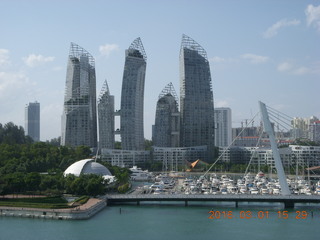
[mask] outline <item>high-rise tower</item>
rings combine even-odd
[[[215,118],[215,122],[216,126],[215,131],[215,146],[222,147],[228,147],[231,145],[232,141],[232,130],[231,113],[231,109],[229,108],[215,108],[214,110]]]
[[[29,103],[25,108],[25,131],[26,135],[30,136],[34,141],[40,141],[40,103],[36,102],[32,103]]]
[[[180,119],[178,107],[178,98],[172,83],[169,83],[162,91],[159,97],[157,102],[155,122],[153,136],[153,140],[154,146],[159,147],[179,147],[179,143]]]
[[[122,149],[127,150],[144,150],[144,130],[143,117],[144,95],[146,64],[147,57],[140,38],[136,38],[126,51],[126,55],[125,62],[122,85],[120,118],[120,126]]]
[[[114,96],[110,95],[109,87],[108,86],[107,82],[106,80],[102,88],[98,101],[98,111],[99,133],[99,148],[103,148],[112,149],[114,148],[115,139],[115,135],[114,130],[115,130],[114,111]]]
[[[180,114],[181,118],[180,127],[181,128],[180,135],[180,144],[182,147],[201,146],[205,145],[208,146],[209,160],[212,158],[214,143],[214,109],[213,96],[209,63],[206,52],[199,44],[189,37],[183,34],[180,52]]]
[[[94,59],[91,54],[81,47],[74,43],[71,43],[70,51],[68,61],[66,80],[66,85],[64,101],[64,108],[62,116],[62,126],[61,145],[76,146],[84,145],[91,147],[96,147],[97,143],[97,127],[96,104],[96,86],[95,63]]]

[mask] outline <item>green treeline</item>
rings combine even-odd
[[[92,154],[90,149],[84,146],[80,146],[75,148],[57,145],[55,142],[37,142],[33,143],[32,139],[25,135],[23,128],[17,126],[12,123],[8,123],[4,125],[0,124],[0,195],[24,193],[39,194],[60,195],[63,193],[67,193],[79,195],[87,195],[94,196],[105,193],[107,184],[101,176],[93,175],[81,175],[80,177],[70,176],[64,177],[63,173],[68,166],[79,160],[89,158]],[[104,163],[117,179],[117,183],[112,187],[116,188],[129,182],[129,170],[117,167]]]

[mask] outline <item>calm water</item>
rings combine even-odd
[[[296,208],[288,212],[288,219],[278,219],[278,210],[283,211],[280,206],[268,205],[261,207],[248,207],[244,205],[237,209],[227,205],[201,205],[201,203],[187,207],[182,206],[181,203],[174,205],[143,205],[139,206],[131,205],[123,205],[108,207],[98,214],[89,220],[77,221],[48,220],[7,217],[0,217],[0,240],[12,239],[35,240],[49,240],[66,239],[66,240],[125,239],[153,240],[154,239],[169,240],[190,239],[194,240],[203,239],[256,239],[261,240],[266,239],[270,240],[283,239],[300,240],[319,239],[320,233],[320,207],[304,207]],[[232,211],[233,219],[224,218],[222,214],[220,219],[209,219],[210,214],[208,213],[210,210],[221,211]],[[306,219],[296,219],[297,214],[296,211],[307,211],[309,214]],[[240,219],[240,211],[250,211],[252,219]],[[260,212],[262,219],[258,219],[258,212]],[[268,211],[268,218],[266,218],[266,211]]]

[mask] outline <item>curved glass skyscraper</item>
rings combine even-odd
[[[100,94],[98,101],[98,111],[99,133],[99,148],[103,148],[112,149],[114,148],[115,140],[115,136],[114,129],[115,131],[114,110],[114,96],[110,95],[109,87],[108,86],[107,81],[105,81]]]
[[[199,44],[189,37],[183,34],[180,52],[180,122],[181,131],[180,132],[180,145],[183,147],[202,146],[204,145],[208,146],[209,156],[211,158],[214,145],[214,108],[212,87],[209,63],[206,52]]]
[[[180,119],[178,107],[178,98],[173,86],[170,82],[162,91],[158,99],[157,103],[154,130],[153,138],[154,146],[159,147],[179,147],[179,131]]]
[[[74,146],[78,146],[83,145],[91,147],[96,147],[97,143],[97,128],[96,105],[96,86],[95,63],[94,58],[84,49],[74,43],[71,43],[70,51],[68,61],[66,80],[66,85],[64,101],[64,108],[62,118],[62,126],[61,145]]]
[[[122,85],[120,118],[120,127],[122,147],[123,150],[144,150],[144,139],[143,118],[144,96],[145,74],[147,57],[140,38],[136,38],[126,51],[126,55],[125,62]]]

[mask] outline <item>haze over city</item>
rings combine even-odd
[[[41,141],[61,136],[61,119],[65,86],[67,62],[70,42],[75,42],[92,54],[95,59],[97,80],[97,97],[99,95],[103,82],[107,79],[111,94],[115,96],[116,109],[120,109],[121,89],[125,51],[136,37],[140,37],[148,57],[145,83],[144,120],[145,138],[151,139],[151,127],[154,122],[155,108],[160,91],[171,81],[179,96],[179,55],[182,33],[186,34],[194,39],[206,50],[210,63],[215,107],[230,107],[232,111],[233,126],[239,126],[242,121],[252,118],[258,111],[258,100],[264,101],[268,105],[293,117],[309,117],[313,115],[320,117],[319,102],[316,98],[320,85],[319,79],[320,73],[319,45],[320,31],[320,0],[300,1],[230,1],[128,1],[33,1],[1,0],[0,5],[1,12],[0,19],[1,38],[0,46],[0,123],[13,122],[24,127],[24,109],[25,105],[36,100],[41,103]]]

